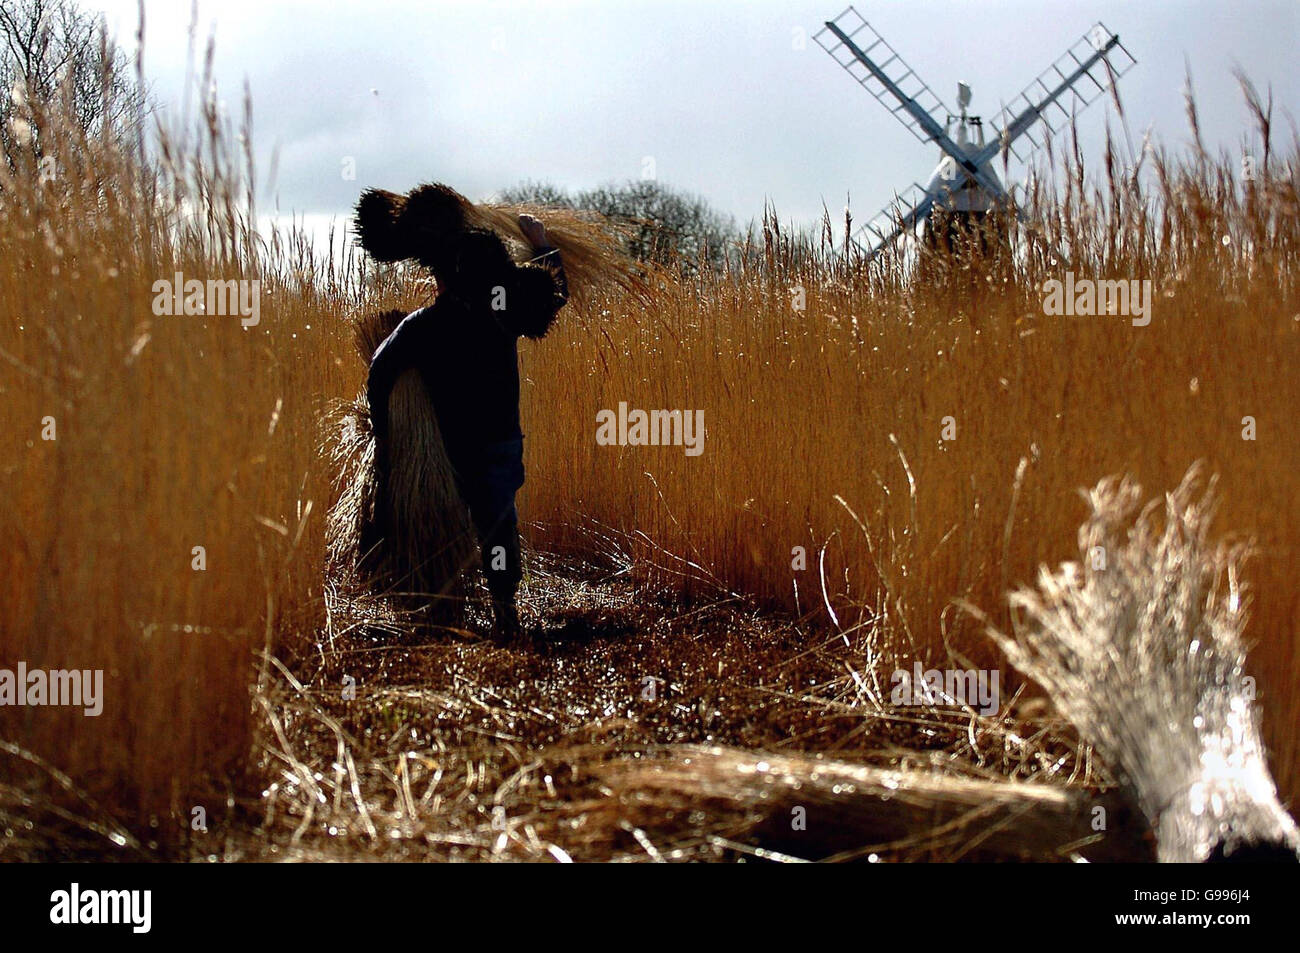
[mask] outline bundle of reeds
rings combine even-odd
[[[877,855],[890,859],[1008,861],[1050,861],[1070,858],[1112,862],[1139,862],[1153,859],[1140,819],[1117,794],[1076,787],[965,777],[950,773],[857,765],[801,754],[762,753],[717,747],[681,746],[599,766],[596,773],[613,795],[607,808],[665,847],[682,831],[682,818],[702,810],[710,819],[714,837],[733,848],[770,860],[866,861]],[[1099,831],[1094,818],[1104,816],[1108,829]]]
[[[389,397],[387,438],[378,439],[373,431],[364,393],[334,415],[330,451],[338,478],[338,497],[328,517],[327,539],[331,563],[345,570],[357,584],[385,592],[432,624],[459,627],[464,624],[467,589],[464,572],[475,564],[476,549],[466,509],[458,491],[434,410],[419,371],[412,368],[398,378]],[[356,323],[357,349],[366,362],[406,314],[395,310],[372,313]]]
[[[538,255],[520,229],[519,216],[526,213],[544,222],[550,243],[559,250],[569,281],[570,298],[580,312],[593,296],[605,292],[620,293],[645,303],[650,296],[647,279],[650,266],[631,260],[624,249],[622,227],[593,212],[525,204],[477,204],[443,183],[423,184],[405,194],[370,188],[362,194],[355,211],[354,224],[360,245],[379,262],[416,261],[428,267],[427,254],[465,229],[488,229],[503,240],[516,262],[527,263]]]
[[[778,755],[700,747],[666,748],[634,761],[614,762],[601,769],[618,813],[648,823],[703,809],[723,818],[721,828],[770,858],[859,859],[876,852],[916,857],[939,851],[948,859],[1043,859],[1064,857],[1117,861],[1150,860],[1150,834],[1161,862],[1297,860],[1300,833],[1280,802],[1267,765],[1240,635],[1245,616],[1238,580],[1243,547],[1209,543],[1213,487],[1198,498],[1200,467],[1193,467],[1166,501],[1161,522],[1152,503],[1134,519],[1142,490],[1130,480],[1104,480],[1086,495],[1093,512],[1078,532],[1082,562],[1042,571],[1037,590],[1021,589],[1010,598],[1029,618],[1013,635],[990,632],[1014,665],[1045,688],[1051,700],[1122,783],[1114,790],[971,778],[933,770],[890,770],[839,763],[807,755]]]
[[[469,218],[475,224],[493,229],[506,240],[517,260],[527,260],[535,254],[524,238],[517,222],[521,214],[531,215],[544,222],[550,240],[560,252],[569,281],[571,296],[579,311],[592,293],[603,291],[616,291],[644,301],[649,297],[648,277],[650,266],[630,259],[623,246],[622,227],[595,213],[526,204],[502,204],[484,203],[469,205]]]
[[[1213,544],[1207,535],[1215,507],[1214,480],[1204,487],[1200,466],[1194,466],[1160,509],[1155,501],[1139,512],[1141,488],[1129,479],[1103,481],[1085,495],[1093,512],[1079,531],[1080,562],[1040,571],[1037,590],[1023,588],[1012,594],[1012,606],[1027,616],[1011,636],[994,630],[992,635],[1016,667],[1045,687],[1058,708],[1120,776],[1157,837],[1159,860],[1173,862],[1281,858],[1298,859],[1300,832],[1279,801],[1260,736],[1253,679],[1246,677],[1242,632],[1247,614],[1239,567],[1247,552],[1245,545]]]

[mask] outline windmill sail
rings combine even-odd
[[[1043,144],[1044,140],[1069,123],[1072,117],[1109,91],[1112,82],[1129,71],[1137,62],[1114,34],[1099,22],[1005,106],[995,127],[999,138],[1021,162],[1026,162],[1029,155]]]
[[[934,199],[920,183],[913,183],[855,233],[854,240],[871,258],[903,233],[911,230],[929,214]]]
[[[862,16],[851,6],[831,20],[813,37],[854,79],[887,109],[921,142],[934,141],[936,131],[941,134],[950,111],[944,103]]]

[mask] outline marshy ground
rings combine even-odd
[[[211,835],[221,859],[598,860],[729,860],[765,854],[753,832],[760,815],[715,803],[658,798],[624,784],[624,768],[640,760],[681,758],[685,745],[716,746],[798,756],[813,751],[837,761],[889,767],[929,767],[944,776],[1027,777],[1043,773],[1087,783],[1065,724],[1051,717],[1012,733],[1007,724],[954,709],[884,710],[872,701],[863,678],[872,639],[869,628],[818,636],[796,619],[766,613],[743,599],[720,592],[688,602],[636,585],[630,572],[536,556],[523,603],[528,639],[504,646],[470,632],[414,632],[362,603],[339,604],[313,654],[269,665],[259,700],[265,720],[258,748],[267,785],[258,803],[241,803],[228,830],[195,836],[192,846],[202,854]],[[874,845],[880,859],[957,857],[982,830],[977,823],[956,840]]]

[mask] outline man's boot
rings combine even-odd
[[[492,600],[494,617],[493,622],[493,636],[499,639],[507,639],[511,640],[517,638],[522,634],[516,606],[513,598],[507,599],[494,596]]]

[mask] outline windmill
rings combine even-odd
[[[921,142],[937,144],[942,159],[924,186],[915,182],[859,230],[854,240],[873,257],[905,233],[925,222],[927,237],[934,238],[939,217],[946,225],[980,219],[1000,208],[1014,208],[1014,203],[992,165],[995,157],[1013,155],[1022,162],[1080,111],[1108,91],[1136,62],[1115,36],[1099,22],[1004,107],[993,125],[993,134],[986,142],[982,118],[968,113],[972,89],[959,83],[956,115],[946,105],[869,23],[851,5],[813,37],[856,80]]]

